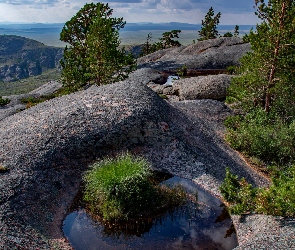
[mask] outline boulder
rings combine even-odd
[[[178,95],[180,100],[208,99],[219,100],[225,99],[226,95],[226,89],[229,87],[232,77],[231,75],[224,74],[212,75],[195,77],[185,78],[181,78],[173,82],[173,91],[169,92]]]
[[[163,84],[167,81],[168,75],[166,74],[161,73],[159,70],[157,70],[150,68],[140,68],[135,71],[129,74],[129,76],[127,80],[125,81],[132,82],[136,82],[140,84],[147,84],[151,82],[158,84]]]
[[[176,70],[185,65],[191,69],[226,69],[228,66],[239,65],[239,60],[245,53],[250,51],[250,43],[244,43],[242,39],[237,37],[221,37],[223,38],[211,39],[186,46],[174,47],[158,51],[140,58],[137,61],[139,68],[145,67],[161,70]]]

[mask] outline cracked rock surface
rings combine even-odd
[[[240,57],[250,50],[250,43],[244,43],[241,38],[232,37],[230,38],[222,38],[212,39],[195,43],[187,46],[183,46],[161,50],[145,56],[138,59],[138,63],[139,67],[152,68],[162,70],[175,70],[179,69],[184,65],[191,69],[225,69],[229,66],[238,65]]]

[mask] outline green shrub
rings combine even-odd
[[[237,70],[237,66],[228,66],[227,68],[227,72],[231,75],[235,74],[235,73]]]
[[[295,165],[286,171],[275,171],[272,177],[272,185],[268,188],[254,188],[249,184],[243,178],[239,180],[238,177],[231,174],[227,168],[226,170],[226,177],[220,189],[224,199],[230,203],[229,211],[234,214],[238,214],[255,211],[255,212],[265,214],[277,216],[295,216]]]
[[[185,65],[183,65],[183,66],[176,70],[178,76],[181,77],[187,76],[188,67]]]
[[[134,157],[129,154],[123,154],[114,159],[106,159],[93,165],[89,171],[87,171],[84,177],[85,187],[84,195],[83,197],[92,213],[98,214],[107,221],[122,220],[127,220],[131,218],[139,216],[148,211],[154,211],[159,207],[173,204],[174,203],[181,203],[179,198],[183,192],[169,191],[165,190],[161,193],[159,188],[155,186],[152,180],[152,173],[150,170],[148,162],[139,157]],[[171,199],[172,194],[174,198]]]
[[[283,123],[280,119],[273,115],[260,110],[255,110],[244,116],[237,116],[229,117],[225,122],[227,129],[226,139],[234,149],[241,151],[247,155],[256,157],[269,164],[278,164],[280,165],[292,163],[295,159],[295,121],[289,124]]]
[[[8,99],[3,99],[1,95],[0,97],[0,106],[4,106],[10,102],[10,100]]]
[[[255,198],[257,194],[257,190],[253,188],[252,189],[252,185],[247,183],[245,179],[243,178],[239,180],[238,177],[230,173],[229,169],[227,167],[226,172],[226,177],[223,183],[220,188],[220,190],[225,200],[233,204],[230,208],[229,211],[235,214],[239,214],[242,213],[246,211],[251,211],[255,208],[253,201]]]

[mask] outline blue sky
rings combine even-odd
[[[259,21],[254,14],[254,0],[110,0],[101,2],[108,3],[110,7],[114,9],[114,16],[123,17],[127,23],[144,22],[152,22],[156,23],[163,22],[181,22],[195,24],[200,23],[211,6],[215,9],[215,13],[220,12],[222,13],[220,24],[255,24]],[[29,23],[34,22],[47,23],[63,23],[70,19],[79,9],[83,7],[85,3],[90,3],[90,1],[78,0],[0,0],[0,22],[22,22]]]

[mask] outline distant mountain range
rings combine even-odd
[[[30,76],[40,75],[45,70],[59,67],[59,61],[62,57],[63,53],[63,49],[44,45],[44,44],[34,40],[18,36],[8,35],[0,35],[0,80],[6,82],[15,81],[21,79],[27,78]]]
[[[120,31],[120,35],[122,40],[122,44],[139,44],[143,43],[149,32],[152,32],[154,38],[159,38],[164,31],[169,31],[175,29],[184,31],[180,35],[180,40],[183,44],[187,44],[198,38],[198,30],[200,30],[201,26],[200,24],[194,24],[173,22],[167,23],[126,23],[125,28]],[[65,43],[61,42],[59,39],[59,35],[65,23],[32,23],[26,24],[4,23],[0,23],[0,35],[16,35],[34,39],[48,45],[59,47],[64,47]],[[222,35],[228,31],[233,31],[235,25],[219,25],[218,28],[219,31]],[[242,35],[249,32],[252,27],[255,28],[255,25],[240,25],[240,32]]]

